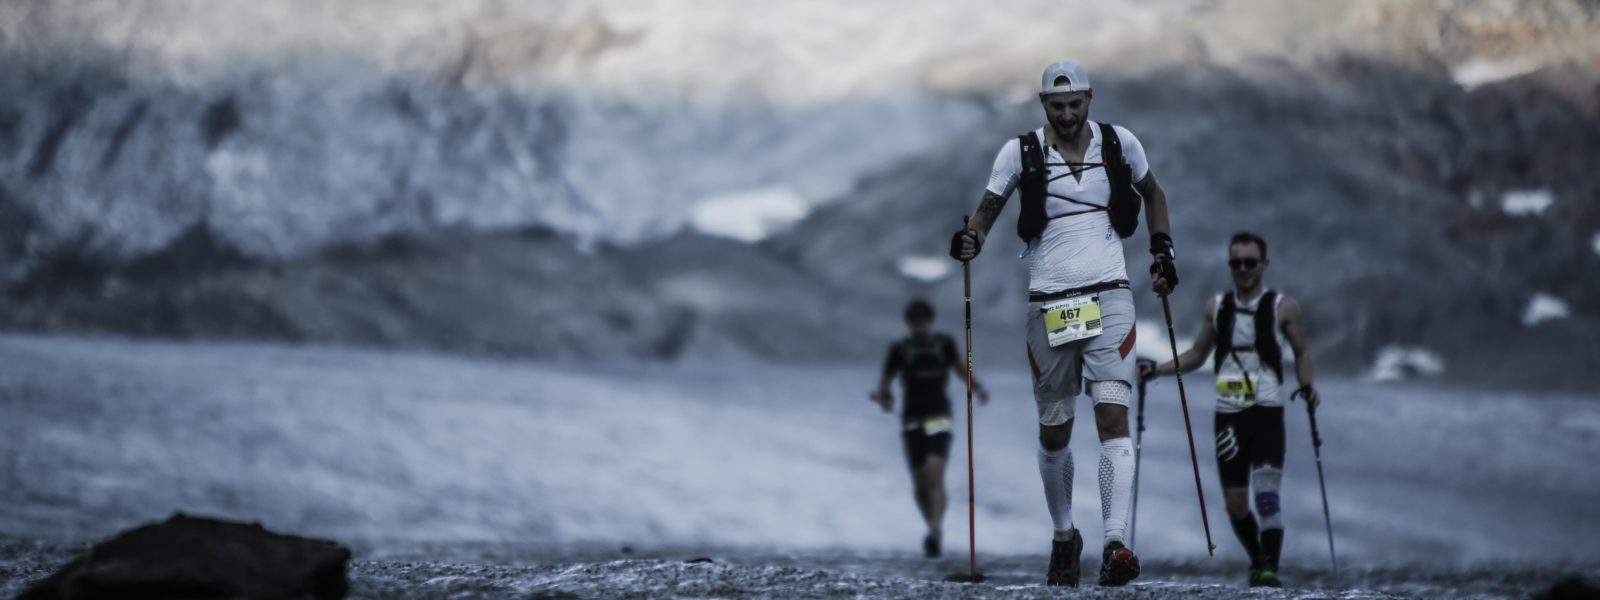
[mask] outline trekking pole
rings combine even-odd
[[[1197,492],[1208,549],[1208,556],[1214,556],[1215,545],[1212,541],[1198,466],[1197,453],[1193,438],[1191,419],[1187,407],[1186,396],[1182,379],[1183,370],[1179,359],[1169,299],[1165,294],[1161,298],[1173,356],[1177,385],[1180,397],[1180,402],[1183,412]]]
[[[1142,434],[1145,429],[1144,421],[1146,382],[1141,376],[1138,380],[1138,399],[1135,435],[1135,468],[1130,516],[1128,527],[1128,547],[1136,549],[1135,541],[1141,453],[1142,445]],[[1145,365],[1154,366],[1154,361],[1147,359],[1139,359],[1135,362],[1139,365],[1140,372]]]
[[[970,260],[962,260],[965,310],[966,368],[966,392],[968,463],[969,544],[970,573],[966,574],[953,574],[946,577],[947,581],[967,583],[981,583],[986,578],[978,572],[976,565],[975,520],[975,484],[973,450],[973,374],[971,284],[971,269]],[[963,215],[963,233],[969,229],[970,215]]]
[[[1338,584],[1338,565],[1334,545],[1334,539],[1321,457],[1320,452],[1321,442],[1315,416],[1315,409],[1307,398],[1307,404],[1308,416],[1319,480],[1329,547],[1333,581],[1336,588]],[[1304,388],[1294,393],[1291,398],[1305,395]]]
[[[975,542],[975,486],[973,448],[973,374],[971,280],[971,264],[969,260],[962,262],[963,273],[965,320],[966,366],[966,394],[969,489],[969,550],[971,581],[975,583],[981,581],[976,565]],[[969,227],[970,215],[963,215],[963,232]]]

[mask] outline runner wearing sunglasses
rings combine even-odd
[[[1283,538],[1279,496],[1285,451],[1283,375],[1286,345],[1293,350],[1294,370],[1300,387],[1295,391],[1315,408],[1321,398],[1312,385],[1314,372],[1299,304],[1292,297],[1263,287],[1263,275],[1269,264],[1266,241],[1253,233],[1243,232],[1233,235],[1228,248],[1228,264],[1236,289],[1215,296],[1207,303],[1202,328],[1192,347],[1179,356],[1186,372],[1200,368],[1209,354],[1215,371],[1217,396],[1215,424],[1217,458],[1227,511],[1236,534],[1250,558],[1249,585],[1282,587],[1277,573]],[[1171,361],[1140,370],[1142,381],[1175,372]],[[1252,487],[1255,513],[1250,510]]]

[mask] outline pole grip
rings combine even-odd
[[[1311,407],[1308,402],[1308,416],[1313,443],[1315,449],[1320,450],[1322,444],[1315,416],[1315,408]]]

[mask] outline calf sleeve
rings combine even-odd
[[[1098,470],[1103,523],[1106,543],[1113,541],[1123,542],[1131,510],[1134,472],[1133,444],[1130,438],[1123,437],[1103,441]]]
[[[1038,466],[1044,488],[1048,509],[1058,537],[1073,529],[1071,510],[1074,469],[1073,457],[1070,448],[1048,451],[1041,447],[1038,453]]]

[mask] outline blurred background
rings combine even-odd
[[[1505,483],[1565,508],[1594,499],[1594,476],[1565,473],[1600,448],[1595,348],[1600,318],[1600,5],[1590,1],[1215,0],[942,2],[899,0],[757,3],[728,0],[212,2],[197,0],[0,1],[0,332],[0,402],[6,412],[0,532],[21,537],[97,534],[181,508],[265,519],[287,529],[352,537],[588,543],[657,538],[682,543],[910,548],[918,534],[892,421],[864,401],[906,301],[925,296],[940,310],[937,328],[960,336],[961,270],[944,255],[949,236],[980,199],[997,148],[1042,121],[1035,94],[1039,69],[1062,57],[1084,62],[1097,90],[1090,118],[1122,124],[1138,134],[1168,195],[1184,283],[1172,298],[1181,346],[1198,328],[1203,299],[1228,287],[1224,242],[1240,229],[1270,241],[1269,285],[1301,299],[1319,372],[1372,418],[1416,397],[1419,415],[1324,435],[1349,441],[1410,436],[1452,410],[1483,407],[1469,440],[1525,417],[1529,428],[1502,433],[1536,467],[1506,466]],[[1042,529],[1021,337],[1026,276],[1008,209],[973,273],[977,367],[1011,392],[1001,437],[1017,451],[993,459],[1016,471],[1016,522]],[[824,508],[808,521],[774,505],[813,505],[821,482],[874,489],[893,525]],[[1157,297],[1139,293],[1141,355],[1168,357]],[[1170,438],[1173,509],[1185,512],[1181,438]],[[673,458],[735,456],[736,482]],[[1147,290],[1144,233],[1125,242],[1137,289]],[[717,488],[736,497],[694,516],[701,493]],[[999,551],[1040,551],[1032,538],[988,542]],[[1192,409],[1207,433],[1210,395],[1191,392]],[[1541,436],[1559,438],[1559,457],[1530,449]],[[1369,470],[1371,458],[1348,458],[1346,482]],[[740,454],[788,437],[798,450]],[[660,498],[587,504],[628,490]],[[798,452],[817,480],[789,479]],[[772,511],[729,531],[753,504]],[[819,451],[854,426],[865,436]],[[431,535],[399,526],[434,522]]]
[[[1596,390],[1600,383],[1580,352],[1599,331],[1600,198],[1596,9],[1590,2],[1171,2],[1113,3],[1019,2],[978,11],[957,3],[891,2],[754,6],[739,2],[275,2],[223,7],[203,2],[9,2],[4,5],[0,118],[0,283],[6,293],[3,327],[17,331],[170,338],[278,340],[529,357],[798,360],[877,357],[905,299],[926,295],[952,316],[960,305],[959,270],[940,256],[961,214],[974,209],[998,145],[1041,119],[1032,91],[1041,64],[1069,55],[1087,64],[1100,93],[1092,117],[1125,125],[1140,135],[1169,194],[1186,277],[1177,299],[1182,330],[1193,331],[1201,299],[1227,285],[1223,243],[1234,230],[1250,229],[1268,238],[1275,261],[1268,282],[1305,300],[1319,365],[1354,375],[1393,362],[1454,381]],[[1013,342],[1026,275],[1009,238],[975,266],[978,327]],[[1131,270],[1143,274],[1143,235],[1128,241]],[[1159,314],[1148,295],[1140,313]]]

